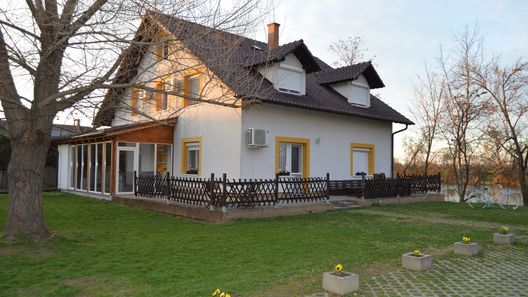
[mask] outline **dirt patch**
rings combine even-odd
[[[120,296],[129,296],[148,292],[148,286],[139,286],[124,278],[112,278],[93,276],[88,277],[83,277],[72,279],[68,279],[61,281],[65,285],[72,286],[78,288],[81,292],[75,296],[82,297],[86,297],[108,295],[119,297]]]
[[[0,248],[0,255],[3,256],[10,256],[12,255],[21,254],[26,257],[30,258],[34,258],[45,257],[53,255],[53,251],[49,250],[48,248],[40,247],[35,248],[23,247],[9,246],[4,247]]]

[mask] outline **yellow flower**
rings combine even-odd
[[[221,293],[220,289],[217,288],[213,293],[212,296],[216,296],[220,294]]]
[[[470,243],[471,239],[469,238],[471,237],[463,236],[463,238],[462,238],[464,243]]]
[[[226,297],[226,295],[223,291],[219,296],[220,297]]]
[[[414,250],[413,254],[416,256],[419,256],[421,253],[419,249],[415,249],[417,250]]]
[[[231,297],[231,295],[226,293],[225,297]]]
[[[338,264],[334,266],[334,270],[336,273],[340,273],[343,269],[343,265],[342,264]]]
[[[502,234],[508,234],[509,232],[509,227],[505,226],[502,226],[501,231]]]

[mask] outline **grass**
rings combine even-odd
[[[343,263],[346,268],[356,270],[379,266],[396,259],[404,252],[419,248],[423,251],[443,249],[469,231],[474,241],[489,241],[489,231],[453,225],[435,224],[408,219],[401,219],[343,211],[264,220],[246,220],[223,224],[204,223],[62,193],[45,193],[43,203],[48,226],[55,234],[54,238],[40,243],[21,239],[13,241],[0,240],[0,296],[209,296],[216,287],[221,288],[237,296],[270,296],[269,292],[283,296],[295,296],[321,291],[320,277],[323,271],[328,271],[337,262]],[[451,204],[423,204],[406,206],[412,211],[433,212],[436,208],[451,214]],[[7,209],[6,195],[0,197],[0,229],[4,228]],[[380,208],[391,211],[405,211],[403,206]]]
[[[423,204],[397,205],[384,206],[382,209],[394,212],[427,216],[441,216],[447,218],[452,218],[476,221],[494,222],[505,225],[516,224],[524,225],[528,224],[528,207],[520,207],[513,211],[511,207],[504,209],[497,205],[495,205],[491,208],[482,208],[483,204],[476,204],[474,208],[469,207],[466,203],[425,203]]]

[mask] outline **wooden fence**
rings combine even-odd
[[[330,183],[329,174],[324,178],[287,178],[277,176],[273,179],[228,179],[225,173],[221,178],[215,178],[214,174],[209,178],[170,177],[169,175],[139,176],[134,172],[134,194],[139,197],[165,199],[175,202],[193,205],[223,207],[243,207],[270,206],[279,203],[289,204],[294,203],[325,201],[329,199],[330,191]]]
[[[441,174],[434,175],[424,175],[418,176],[398,175],[393,178],[389,178],[382,176],[375,176],[371,178],[365,178],[353,180],[338,180],[330,181],[330,193],[333,195],[349,195],[368,199],[373,198],[407,196],[414,194],[423,194],[429,192],[440,192],[441,188]]]

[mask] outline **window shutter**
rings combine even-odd
[[[156,92],[156,111],[160,111],[161,110],[162,102],[162,93],[160,92]],[[160,91],[163,91],[163,82],[158,82],[157,85],[156,89]]]
[[[138,92],[137,88],[133,87],[131,90],[131,101],[130,105],[131,109],[131,115],[133,116],[137,115],[138,96]]]

